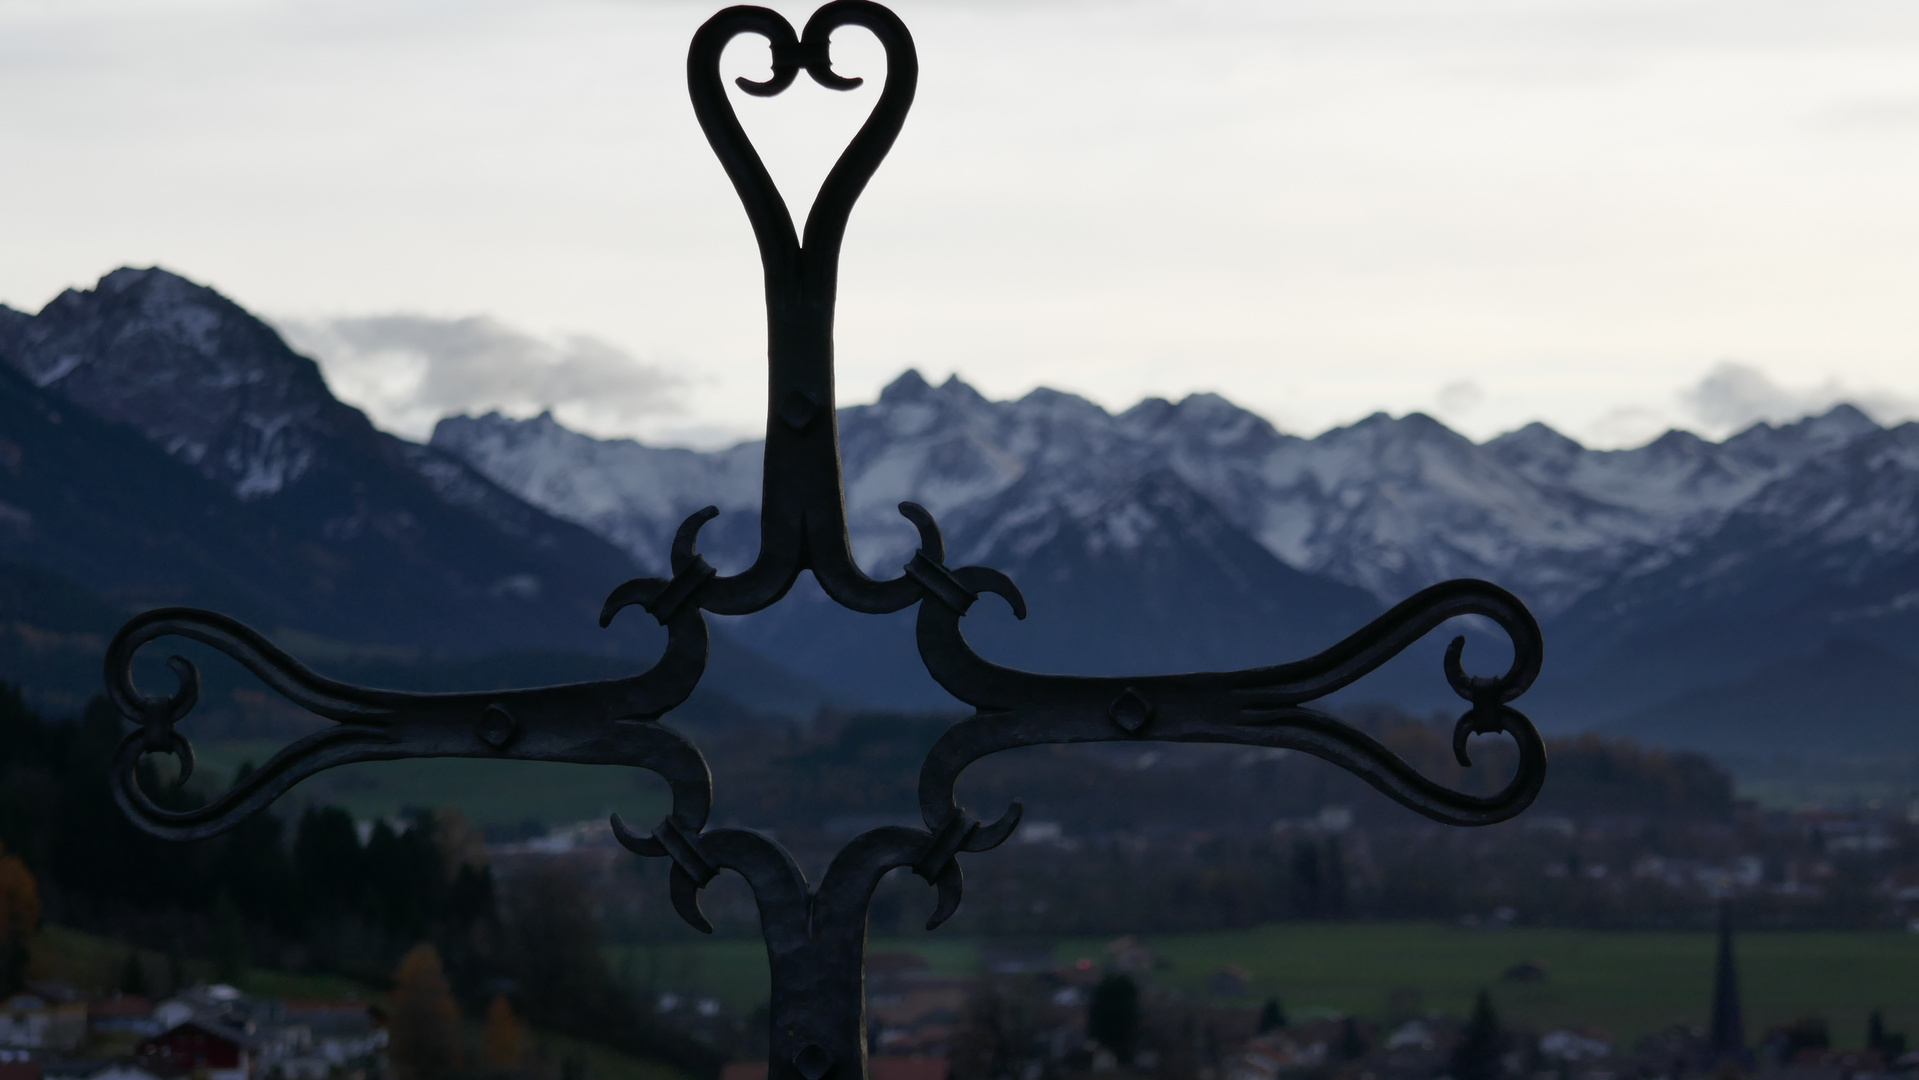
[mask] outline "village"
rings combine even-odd
[[[364,1080],[387,1075],[387,1029],[383,1010],[367,1001],[274,1000],[250,995],[225,984],[200,985],[159,1002],[138,995],[114,993],[89,1000],[63,981],[32,981],[25,991],[7,1000],[0,1014],[0,1076],[6,1080],[167,1080],[189,1076],[197,1080]]]
[[[1257,999],[1252,973],[1229,962],[1209,972],[1199,992],[1172,991],[1161,978],[1171,962],[1148,941],[1129,935],[1110,940],[1093,956],[1075,956],[1042,939],[978,941],[968,970],[939,969],[917,952],[879,949],[869,953],[866,1012],[873,1080],[1059,1080],[1066,1077],[1159,1077],[1168,1080],[1641,1080],[1714,1074],[1711,1063],[1738,1057],[1746,1074],[1793,1080],[1846,1080],[1919,1072],[1919,1054],[1875,1015],[1863,1048],[1811,1020],[1746,1031],[1730,905],[1721,906],[1708,1025],[1675,1025],[1625,1044],[1595,1027],[1533,1029],[1503,1022],[1485,992],[1466,1015],[1424,1008],[1416,997],[1397,999],[1372,1016],[1312,1008],[1291,1016],[1278,998]],[[28,980],[0,1008],[0,1080],[445,1080],[456,1077],[588,1080],[582,1059],[530,1052],[534,1033],[522,1029],[504,995],[496,996],[483,1021],[461,1018],[430,944],[409,950],[389,992],[329,999],[265,997],[224,983],[192,984],[158,1000],[126,989],[88,991],[57,978]],[[648,990],[641,996],[657,1019],[724,1051],[719,1080],[767,1080],[758,1013],[737,1016],[698,988]],[[1539,983],[1553,977],[1544,961],[1521,961],[1499,975],[1502,987]],[[546,856],[585,856],[599,845],[548,841]]]

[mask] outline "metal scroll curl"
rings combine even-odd
[[[1301,750],[1351,771],[1400,804],[1448,825],[1485,825],[1508,819],[1530,806],[1544,782],[1546,747],[1530,720],[1508,704],[1533,684],[1543,660],[1543,641],[1535,619],[1515,597],[1492,583],[1468,579],[1445,582],[1421,591],[1325,651],[1295,662],[1238,671],[1123,678],[1044,675],[1001,666],[979,656],[964,639],[959,622],[977,594],[991,591],[1005,596],[1023,618],[1024,604],[1003,574],[968,566],[950,574],[959,591],[953,598],[924,602],[918,614],[917,635],[922,657],[935,681],[979,712],[949,729],[934,746],[922,768],[919,792],[923,817],[930,828],[967,818],[953,791],[962,770],[981,757],[1016,747],[1050,743],[1141,741],[1234,743]],[[1465,747],[1470,734],[1507,733],[1518,745],[1518,767],[1503,791],[1484,797],[1452,790],[1425,777],[1374,739],[1327,714],[1303,707],[1360,679],[1444,622],[1459,615],[1484,615],[1508,634],[1514,652],[1511,666],[1499,676],[1471,677],[1462,668],[1463,636],[1451,641],[1443,664],[1448,683],[1470,706],[1454,725],[1453,748],[1460,765],[1471,764]]]
[[[938,906],[926,926],[932,930],[959,906],[962,871],[938,835],[902,826],[884,826],[856,836],[836,854],[817,886],[811,886],[790,853],[771,837],[747,828],[719,827],[696,838],[675,837],[665,825],[649,839],[616,829],[622,842],[639,854],[673,858],[669,890],[675,909],[693,927],[709,934],[713,929],[699,909],[698,892],[723,870],[732,870],[746,880],[755,895],[770,964],[775,1008],[782,1014],[768,1030],[774,1062],[797,1067],[799,1075],[821,1078],[840,1063],[864,1061],[866,1031],[857,1021],[862,1006],[867,912],[875,887],[888,871],[907,867],[937,888]]]
[[[708,641],[704,616],[689,605],[662,619],[668,630],[667,647],[652,668],[629,678],[528,689],[463,693],[414,693],[357,686],[321,676],[239,621],[213,612],[176,607],[151,610],[126,623],[110,643],[104,662],[108,697],[135,727],[119,744],[111,766],[115,800],[136,824],[157,836],[179,840],[199,839],[225,831],[270,803],[302,780],[330,767],[357,762],[414,757],[475,757],[641,766],[663,775],[673,792],[675,816],[703,823],[711,804],[711,775],[698,751],[676,732],[653,721],[688,698],[704,671]],[[291,743],[225,792],[196,809],[168,809],[157,804],[139,782],[139,762],[150,753],[176,755],[183,784],[195,768],[191,742],[175,727],[198,703],[200,676],[192,663],[178,654],[167,659],[178,684],[172,694],[148,695],[136,685],[132,665],[140,647],[166,636],[198,641],[234,659],[289,701],[335,724]],[[617,611],[617,596],[603,616],[603,624]]]
[[[850,925],[864,928],[865,903],[882,875],[894,868],[908,867],[937,890],[937,902],[926,929],[934,929],[956,912],[961,901],[962,872],[952,850],[943,849],[940,835],[902,826],[885,826],[857,836],[837,855],[817,889],[811,887],[787,850],[771,837],[751,829],[724,827],[702,833],[686,830],[670,817],[648,837],[632,833],[616,817],[612,825],[619,842],[638,855],[671,858],[670,896],[677,912],[689,925],[705,934],[714,930],[699,906],[698,894],[723,870],[734,870],[750,884],[767,919],[768,901],[796,903],[808,911],[809,934]]]

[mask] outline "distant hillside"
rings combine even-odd
[[[61,574],[28,564],[0,562],[0,681],[21,689],[31,704],[56,717],[74,715],[101,690],[105,645],[129,613]],[[397,649],[370,649],[295,632],[282,642],[321,674],[364,685],[425,692],[496,689],[623,677],[651,663],[652,652],[626,657],[552,650],[520,650],[468,656],[442,656]],[[285,703],[238,665],[197,643],[176,641],[149,650],[136,676],[155,688],[171,687],[172,677],[161,661],[175,652],[194,660],[203,678],[201,705],[183,729],[199,743],[249,740],[251,755],[259,757],[259,740],[285,742],[327,723]],[[709,661],[708,677],[687,703],[669,715],[677,723],[730,724],[762,715],[806,715],[835,702],[818,685],[721,638]]]

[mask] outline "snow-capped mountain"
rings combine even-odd
[[[1850,406],[1785,428],[1760,425],[1718,445],[1678,431],[1633,451],[1591,451],[1537,423],[1479,446],[1420,413],[1396,419],[1381,413],[1310,439],[1289,436],[1216,394],[1195,395],[1177,403],[1151,398],[1116,416],[1076,396],[1040,389],[1016,401],[991,402],[955,378],[936,389],[909,370],[870,404],[840,410],[849,518],[857,556],[869,569],[886,570],[910,554],[914,537],[893,508],[908,498],[928,506],[945,527],[956,559],[973,562],[1010,543],[1016,553],[1058,522],[1113,511],[1115,494],[1154,472],[1175,476],[1287,566],[1362,587],[1383,603],[1446,577],[1477,576],[1502,580],[1543,614],[1553,615],[1648,555],[1709,532],[1735,507],[1796,467],[1880,428]],[[547,416],[520,422],[494,414],[442,420],[431,441],[538,505],[614,539],[644,564],[658,566],[677,521],[709,501],[730,514],[752,514],[758,503],[759,443],[708,454],[593,439],[568,431]],[[728,558],[750,558],[755,536],[737,528],[711,548]],[[1125,545],[1123,521],[1089,533]]]
[[[1602,696],[1618,707],[1652,708],[1661,698],[1706,685],[1732,684],[1761,673],[1779,659],[1827,654],[1833,641],[1848,641],[1912,658],[1919,655],[1919,425],[1909,423],[1888,429],[1871,428],[1845,442],[1829,432],[1831,450],[1806,455],[1800,464],[1734,505],[1709,531],[1683,537],[1626,565],[1608,583],[1584,596],[1554,623],[1562,642],[1589,658],[1591,674],[1564,684],[1568,698],[1595,696],[1594,684],[1610,679],[1617,684]],[[1861,429],[1857,415],[1844,407],[1808,425]]]
[[[122,603],[184,602],[243,607],[242,617],[370,645],[462,650],[534,646],[606,649],[618,639],[597,629],[595,616],[606,591],[635,570],[623,552],[579,526],[556,519],[441,451],[396,439],[332,396],[314,362],[292,352],[272,329],[218,293],[161,269],[120,269],[89,290],[68,290],[35,315],[0,313],[0,358],[16,375],[0,387],[21,418],[6,435],[23,459],[13,473],[17,530],[2,539],[13,557],[35,559]],[[27,444],[30,416],[76,412],[143,436],[147,447],[97,437],[51,458],[35,449],[58,441],[46,431]],[[184,468],[169,470],[140,456],[148,446]],[[107,478],[118,476],[154,491],[116,491]],[[71,520],[76,497],[100,519]],[[176,553],[157,566],[157,551]]]
[[[28,322],[7,355],[38,386],[54,390],[106,419],[135,425],[167,451],[247,499],[270,496],[309,471],[324,444],[365,423],[361,414],[331,397],[316,364],[289,351],[272,330],[217,293],[164,270],[122,268],[103,277],[94,290],[68,289]]]
[[[488,478],[541,507],[588,528],[622,547],[651,573],[666,571],[665,553],[681,520],[695,509],[711,504],[730,512],[702,532],[702,549],[712,558],[730,545],[715,538],[730,533],[740,510],[757,514],[762,462],[761,443],[753,442],[715,453],[651,447],[629,440],[600,440],[566,429],[548,414],[517,422],[492,414],[482,418],[453,417],[439,422],[432,446],[466,462]]]
[[[1715,529],[1641,558],[1583,601],[1584,607],[1604,609],[1616,635],[1627,636],[1656,616],[1665,598],[1682,593],[1695,616],[1716,609],[1731,613],[1771,607],[1777,601],[1818,604],[1831,620],[1870,618],[1919,604],[1919,593],[1878,595],[1876,584],[1919,557],[1919,425],[1905,424],[1888,430],[1871,426],[1823,454],[1808,455],[1797,467],[1754,491],[1725,513]],[[1853,410],[1843,408],[1814,423],[1830,423],[1843,417],[1849,430],[1856,427]],[[1871,599],[1852,596],[1864,587]]]
[[[1012,404],[991,402],[957,380],[935,389],[911,372],[890,385],[876,405],[841,410],[849,516],[855,556],[875,576],[895,576],[917,541],[896,507],[910,498],[935,513],[949,540],[949,562],[989,564],[1013,574],[1027,595],[1033,618],[1017,627],[987,616],[976,623],[982,648],[1018,645],[1020,660],[1053,669],[1092,672],[1187,669],[1269,663],[1328,645],[1381,610],[1362,590],[1287,565],[1246,533],[1215,500],[1169,465],[1169,454],[1098,407],[1071,395],[1042,390]],[[723,570],[744,567],[756,552],[760,443],[705,455],[585,438],[544,416],[522,423],[495,416],[443,420],[432,445],[463,457],[487,475],[555,513],[618,539],[644,564],[660,566],[672,532],[688,513],[711,502],[725,512],[702,532],[702,548]],[[733,629],[749,643],[835,685],[865,687],[870,700],[928,706],[949,702],[930,682],[913,652],[909,622],[842,617],[804,587],[777,609],[738,621]],[[1269,424],[1233,409],[1257,433],[1273,434]]]

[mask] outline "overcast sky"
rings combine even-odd
[[[900,142],[855,212],[844,253],[838,342],[841,401],[866,401],[903,368],[960,376],[998,397],[1048,384],[1120,408],[1144,396],[1216,390],[1302,434],[1383,410],[1426,410],[1478,438],[1539,418],[1596,445],[1631,444],[1675,423],[1711,432],[1856,396],[1893,418],[1919,400],[1919,8],[1908,0],[1374,0],[1166,3],[898,0],[923,60],[919,99]],[[0,301],[28,310],[119,265],[166,265],[276,319],[326,364],[337,390],[416,435],[447,409],[558,406],[561,417],[597,431],[703,443],[756,430],[763,414],[763,320],[756,254],[746,222],[685,101],[684,46],[717,3],[672,0],[0,0]],[[741,106],[790,200],[802,207],[873,97],[801,83],[782,97]],[[864,31],[846,30],[834,46],[841,72],[878,76],[884,59]],[[744,38],[728,53],[728,74],[764,72],[765,47]]]

